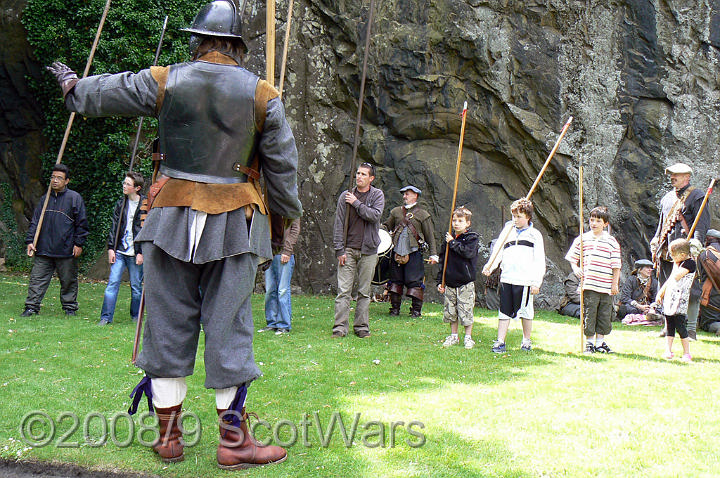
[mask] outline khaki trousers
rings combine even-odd
[[[377,261],[377,254],[363,255],[358,249],[346,249],[346,262],[344,266],[338,266],[337,278],[338,282],[338,294],[335,300],[335,312],[333,334],[347,335],[349,328],[349,313],[352,289],[357,277],[358,294],[354,320],[354,332],[369,331],[369,309],[371,285],[371,281]]]

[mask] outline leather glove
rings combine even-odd
[[[76,72],[71,69],[66,65],[60,62],[53,62],[51,66],[47,66],[46,69],[54,75],[63,92],[63,97],[67,96],[68,92],[72,89],[79,80]]]

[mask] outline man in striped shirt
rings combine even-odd
[[[605,229],[609,222],[609,215],[606,207],[596,207],[590,213],[589,223],[591,231],[582,234],[583,252],[583,268],[579,268],[580,260],[580,236],[575,239],[565,258],[570,262],[572,269],[576,276],[582,279],[582,288],[584,296],[585,321],[584,332],[587,340],[585,353],[613,353],[604,340],[604,336],[612,332],[611,319],[613,311],[612,296],[618,294],[621,263],[620,247],[616,239],[609,234]]]

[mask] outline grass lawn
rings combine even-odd
[[[284,464],[242,472],[221,471],[215,465],[217,438],[214,393],[204,389],[202,343],[184,408],[200,420],[202,434],[196,445],[185,449],[185,462],[165,466],[138,440],[140,419],[130,422],[123,414],[129,406],[128,395],[143,374],[129,363],[135,327],[129,318],[129,285],[122,286],[115,325],[96,327],[105,284],[81,283],[79,316],[66,319],[60,307],[58,282],[54,279],[39,317],[21,318],[28,278],[0,275],[0,458],[69,462],[99,470],[138,471],[171,477],[249,476],[346,477],[406,476],[549,477],[714,477],[720,475],[720,409],[717,405],[720,339],[703,333],[691,346],[694,364],[662,360],[664,340],[656,337],[658,328],[616,326],[608,341],[616,355],[582,355],[578,321],[547,312],[538,313],[533,334],[534,348],[529,354],[520,352],[520,324],[512,323],[506,355],[495,355],[489,350],[497,329],[496,313],[477,309],[474,335],[479,344],[470,352],[458,346],[443,350],[441,343],[448,332],[439,304],[427,304],[422,319],[407,318],[407,303],[400,318],[387,316],[388,304],[371,304],[371,338],[363,340],[350,336],[338,341],[330,338],[334,300],[329,297],[293,297],[293,330],[290,335],[256,334],[255,353],[264,375],[251,386],[247,406],[274,428],[280,441],[292,442],[294,430],[298,436]],[[30,447],[24,442],[19,428],[24,415],[33,411],[44,412],[57,426],[46,447]],[[338,422],[328,437],[329,423],[340,415],[348,435],[354,419],[358,421],[354,442],[347,447]],[[262,296],[254,297],[256,329],[264,326]],[[259,427],[258,438],[272,438],[267,428]],[[189,419],[186,428],[193,429],[198,422]],[[96,446],[100,437],[109,437],[104,445]],[[39,421],[32,433],[45,430]],[[84,422],[90,437],[84,438]]]

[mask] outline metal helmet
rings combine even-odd
[[[243,48],[247,53],[247,47],[242,36],[242,29],[241,27],[242,19],[238,12],[238,8],[234,0],[215,0],[202,7],[194,19],[191,26],[181,30],[198,35],[220,37],[238,39],[242,44]]]

